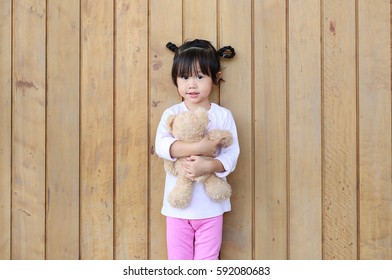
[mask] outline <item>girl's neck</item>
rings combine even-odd
[[[189,111],[193,111],[200,107],[206,109],[206,110],[210,110],[211,106],[211,103],[209,101],[201,103],[195,104],[189,103],[188,104],[185,100],[184,103],[186,107]]]

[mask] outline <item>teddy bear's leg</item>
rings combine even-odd
[[[193,181],[188,178],[184,176],[178,176],[178,178],[175,186],[168,196],[168,200],[171,206],[175,208],[183,208],[187,207],[190,203],[192,198],[193,185]]]
[[[165,159],[164,162],[164,167],[165,171],[174,176],[178,176],[178,172],[176,168],[176,162],[170,161]]]
[[[232,192],[231,187],[226,181],[220,178],[213,174],[213,175],[209,176],[204,182],[207,195],[212,199],[215,201],[222,201],[228,199],[231,195]]]

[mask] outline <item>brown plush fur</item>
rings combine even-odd
[[[184,159],[180,158],[173,162],[164,159],[164,166],[166,171],[173,175],[178,177],[176,185],[169,195],[168,200],[172,207],[179,208],[186,208],[190,203],[192,198],[193,186],[194,181],[200,182],[204,182],[207,195],[215,201],[221,201],[231,197],[231,186],[224,180],[216,176],[215,173],[202,175],[192,180],[187,178],[181,166]],[[208,111],[204,109],[200,108],[194,111],[188,111],[182,112],[177,115],[168,116],[167,124],[168,128],[174,137],[180,141],[189,142],[198,142],[207,136],[210,140],[221,140],[220,144],[223,147],[229,147],[232,143],[232,136],[229,130],[213,130],[207,133],[208,121]]]

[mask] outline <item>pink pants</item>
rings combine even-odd
[[[222,240],[223,215],[206,219],[190,220],[167,217],[166,219],[166,223],[168,258],[170,260],[217,260],[219,256]]]

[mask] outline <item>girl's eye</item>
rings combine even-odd
[[[198,75],[196,78],[199,80],[200,80],[204,77],[202,75]]]
[[[188,76],[183,75],[182,77],[181,75],[181,79],[186,80],[188,79]]]

